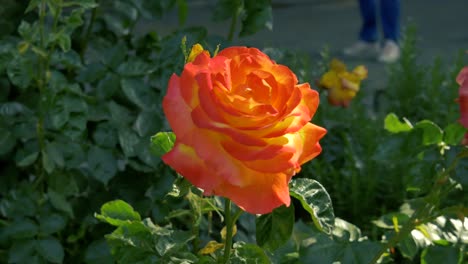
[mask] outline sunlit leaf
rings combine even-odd
[[[213,253],[219,249],[223,248],[224,246],[224,244],[216,241],[211,240],[213,241],[209,241],[202,249],[200,249],[198,253],[204,255]]]
[[[121,200],[116,200],[114,201],[108,202],[103,205],[100,210],[101,214],[95,214],[95,217],[102,221],[103,221],[115,226],[119,226],[128,222],[129,221],[141,221],[141,217],[139,213],[134,210],[132,206]]]
[[[293,180],[290,184],[290,195],[300,201],[303,208],[309,213],[317,228],[327,233],[330,233],[334,225],[334,213],[331,199],[325,188],[321,184],[314,180],[306,178],[300,178]]]
[[[424,145],[438,144],[438,143],[442,142],[443,132],[441,128],[431,121],[427,120],[423,120],[423,121],[418,122],[414,127],[423,131],[423,137],[422,141]]]
[[[175,142],[176,137],[174,133],[172,132],[158,132],[157,134],[151,137],[151,150],[153,154],[159,157],[170,151],[172,149]]]
[[[444,142],[449,145],[459,145],[462,140],[464,135],[468,132],[466,128],[465,128],[459,123],[452,123],[447,126],[444,130]]]
[[[405,119],[402,123],[394,113],[389,113],[386,117],[384,121],[384,126],[386,130],[392,133],[396,133],[409,131],[412,130],[412,125]]]
[[[255,244],[251,244],[242,242],[236,242],[233,247],[234,248],[232,257],[230,259],[230,263],[235,264],[251,263],[262,264],[267,264],[272,263],[262,248]]]

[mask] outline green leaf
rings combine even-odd
[[[119,90],[120,84],[120,79],[118,75],[114,73],[110,72],[106,74],[105,78],[99,80],[98,84],[95,91],[96,91],[96,96],[101,100],[110,98],[111,97]]]
[[[67,109],[67,107],[64,103],[64,97],[59,98],[56,103],[48,113],[49,120],[51,125],[53,129],[58,130],[59,130],[64,127],[70,118],[70,113]]]
[[[29,58],[25,55],[23,56],[18,56],[11,61],[7,68],[7,74],[11,82],[19,88],[25,90],[31,83],[35,75],[34,70],[32,65],[35,65],[34,61]]]
[[[315,226],[310,226],[299,220],[294,227],[293,238],[297,245],[301,245],[299,251],[300,263],[333,263],[339,259],[342,255],[344,250],[342,244],[336,241],[334,241],[332,237],[316,229]]]
[[[94,1],[96,0],[80,0],[78,1],[66,1],[62,2],[62,6],[65,7],[67,7],[75,5],[79,6],[85,9],[89,9],[93,8],[98,7],[98,4]]]
[[[132,2],[124,1],[113,1],[106,6],[107,12],[104,12],[102,16],[109,29],[114,32],[117,36],[128,35],[130,34],[134,24],[136,23],[139,16],[137,9]]]
[[[351,241],[357,241],[361,239],[362,238],[361,231],[358,227],[344,220],[339,218],[335,218],[335,221],[333,230],[333,234],[338,240],[346,242]]]
[[[93,134],[93,139],[96,145],[97,145],[108,148],[114,148],[118,141],[117,134],[115,127],[108,122],[102,122],[97,125],[96,129]]]
[[[67,147],[65,146],[64,146],[55,141],[53,142],[48,142],[47,140],[45,151],[49,159],[57,165],[58,167],[63,168],[65,165],[65,163],[62,151],[61,150],[62,147]]]
[[[373,258],[377,253],[381,247],[381,243],[366,240],[361,242],[352,242],[345,248],[343,256],[338,263],[355,264],[370,263]]]
[[[237,12],[241,9],[243,5],[243,1],[241,0],[218,0],[214,8],[213,13],[213,20],[218,21],[222,21],[230,18],[236,15]]]
[[[125,202],[121,200],[117,200],[105,203],[101,208],[101,214],[95,214],[95,217],[100,220],[108,223],[115,226],[119,226],[123,225],[129,221],[141,221],[141,217],[138,212],[134,211],[134,210],[130,205]]]
[[[408,258],[412,260],[419,252],[419,248],[420,249],[416,243],[412,235],[410,235],[405,237],[399,241],[398,246],[402,255],[406,258]]]
[[[401,122],[398,118],[394,113],[390,113],[385,117],[384,124],[384,128],[388,131],[392,133],[397,133],[410,131],[413,128],[411,124],[408,120],[404,119],[404,122]]]
[[[388,229],[393,230],[396,228],[402,228],[402,224],[403,225],[408,221],[410,217],[406,214],[402,213],[390,213],[388,214],[382,215],[378,220],[372,221],[373,223],[374,224],[380,228]]]
[[[315,225],[318,229],[330,234],[334,226],[335,219],[331,199],[324,187],[318,182],[314,180],[306,178],[299,178],[293,180],[290,184],[290,195],[300,201],[304,209],[310,214]]]
[[[449,145],[459,145],[464,137],[465,133],[468,133],[467,129],[463,127],[460,123],[456,122],[458,123],[453,123],[448,125],[444,130],[444,142]]]
[[[267,256],[262,248],[255,244],[249,244],[242,242],[236,242],[233,247],[234,249],[233,254],[230,259],[229,263],[234,264],[245,264],[249,263],[264,264],[270,264],[271,262]]]
[[[73,210],[71,205],[62,194],[56,192],[50,188],[49,188],[48,192],[48,196],[51,203],[53,207],[68,214],[69,217],[72,218],[74,217]]]
[[[129,129],[121,129],[118,131],[119,143],[126,157],[132,157],[137,155],[138,150],[137,146],[140,141],[140,139],[137,134],[133,131]]]
[[[53,214],[41,216],[40,221],[39,232],[43,235],[49,235],[57,232],[61,230],[65,227],[66,223],[66,219],[62,216],[59,214],[53,213]]]
[[[83,18],[82,18],[84,11],[83,9],[74,9],[69,16],[65,16],[63,20],[64,20],[64,26],[62,32],[63,32],[69,36],[73,33],[74,30],[82,25],[83,25]]]
[[[0,156],[4,155],[10,152],[14,148],[16,144],[16,140],[14,136],[11,132],[6,129],[0,127]]]
[[[54,41],[56,42],[63,52],[67,52],[70,50],[71,46],[71,42],[70,35],[67,34],[63,32],[57,33],[59,34],[54,35]]]
[[[463,263],[459,260],[463,259],[463,250],[459,250],[458,248],[452,247],[432,246],[424,249],[421,255],[421,264],[426,264],[455,263]]]
[[[130,101],[142,109],[155,109],[158,104],[158,95],[141,79],[137,79],[134,78],[130,79],[125,79],[121,80],[121,86],[123,91]]]
[[[427,145],[438,144],[442,142],[443,134],[443,132],[441,128],[431,121],[427,120],[425,120],[418,122],[415,126],[415,128],[422,129],[423,131],[423,138],[422,140],[424,145]]]
[[[292,233],[294,224],[294,208],[292,204],[288,207],[284,206],[274,209],[272,213],[259,216],[256,220],[256,237],[258,245],[271,251],[275,250],[284,244],[288,241]]]
[[[140,137],[146,137],[150,135],[152,135],[161,129],[163,122],[163,121],[159,114],[155,111],[142,111],[140,113],[135,121],[134,126],[135,132],[136,130]]]
[[[103,78],[106,74],[108,70],[107,69],[103,64],[99,63],[92,63],[87,65],[80,70],[76,79],[80,82],[84,83],[89,82],[94,82]]]
[[[111,179],[116,175],[117,171],[117,161],[111,151],[96,146],[92,146],[88,152],[88,164],[91,176],[101,182],[105,185],[107,185],[110,179]]]
[[[151,137],[151,150],[153,154],[159,157],[161,157],[162,156],[168,152],[173,148],[176,138],[175,134],[172,132],[158,132],[157,134]]]
[[[118,104],[113,101],[110,101],[107,106],[110,112],[112,121],[117,124],[126,124],[131,122],[134,121],[134,117],[130,111],[125,107],[122,106]]]
[[[128,54],[128,49],[126,45],[123,41],[121,41],[117,43],[110,43],[106,42],[102,45],[103,46],[98,48],[98,55],[101,62],[108,67],[113,69],[117,69],[122,64],[129,63],[125,61],[124,61]]]
[[[25,13],[27,13],[33,10],[38,7],[41,1],[42,0],[31,0],[28,5],[25,11]]]
[[[38,253],[48,261],[54,263],[61,263],[63,262],[64,254],[64,250],[61,244],[56,238],[52,237],[48,238],[42,239],[37,240],[36,249]]]
[[[31,238],[37,235],[38,231],[38,227],[35,222],[27,218],[24,218],[19,220],[15,220],[5,231],[8,235],[10,237],[15,239],[30,238]]]
[[[131,221],[133,222],[125,222],[109,235],[106,236],[107,242],[111,248],[112,256],[120,262],[118,263],[168,263],[166,262],[160,261],[159,257],[157,253],[158,249],[155,244],[155,240],[158,241],[161,235],[166,236],[169,234],[161,234],[143,222]],[[160,227],[159,230],[166,230],[170,234],[169,230]]]
[[[138,58],[130,58],[129,60],[120,64],[117,70],[117,72],[121,75],[125,77],[140,77],[142,76],[151,74],[155,69],[155,68]]]
[[[50,175],[47,180],[49,188],[51,188],[57,192],[62,194],[66,196],[75,195],[80,191],[78,186],[78,182],[86,177],[86,176],[81,173],[74,170],[68,170],[66,171],[59,171]]]
[[[87,264],[113,264],[114,262],[112,258],[110,249],[105,240],[101,240],[93,241],[87,248],[85,254],[84,259]]]
[[[36,242],[37,241],[33,239],[29,239],[27,240],[20,240],[14,241],[12,246],[9,250],[8,264],[9,263],[31,263],[31,259],[35,252]]]
[[[187,251],[186,246],[188,242],[194,239],[194,236],[190,232],[182,231],[176,231],[166,232],[169,230],[164,230],[165,234],[162,234],[157,241],[155,247],[156,251],[162,256],[176,253],[179,251]]]
[[[242,37],[254,34],[255,33],[266,28],[271,31],[273,28],[273,14],[271,5],[261,9],[247,10],[247,15],[242,21],[242,25],[241,30],[239,34]]]
[[[158,168],[158,164],[159,165],[161,161],[158,157],[153,154],[152,155],[150,138],[146,137],[140,141],[140,142],[138,146],[139,151],[137,154],[137,156],[142,162],[151,167],[151,172]]]
[[[37,159],[39,155],[39,147],[37,141],[33,140],[24,143],[24,147],[17,150],[15,154],[15,161],[17,166],[20,167],[26,167],[32,165]]]

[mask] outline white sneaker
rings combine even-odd
[[[400,55],[400,48],[396,42],[391,40],[387,40],[384,44],[383,48],[379,56],[378,57],[378,61],[386,63],[393,63],[397,61],[399,59]]]
[[[360,40],[349,47],[344,49],[343,52],[346,55],[354,57],[368,57],[375,56],[377,55],[379,51],[379,47],[378,43],[371,42],[367,42]]]

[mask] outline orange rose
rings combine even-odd
[[[459,104],[461,117],[459,121],[466,128],[468,128],[468,65],[461,70],[456,79],[457,83],[460,85],[459,92],[459,97],[457,100]],[[462,144],[467,145],[468,145],[468,133],[466,133],[464,138]]]
[[[317,156],[322,151],[318,141],[325,135],[326,130],[309,122],[317,109],[319,102],[318,93],[310,88],[309,84],[299,84],[295,75],[288,67],[277,64],[258,49],[242,47],[231,47],[220,52],[212,59],[207,52],[200,52],[194,61],[186,64],[180,77],[174,74],[169,81],[168,90],[163,102],[164,112],[176,136],[176,141],[173,149],[162,157],[163,161],[170,166],[196,186],[204,190],[204,195],[219,195],[229,198],[245,211],[256,214],[265,214],[284,204],[289,206],[290,202],[288,183],[295,174],[300,171],[301,165]]]

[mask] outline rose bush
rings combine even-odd
[[[459,104],[461,117],[460,118],[460,123],[466,128],[468,128],[468,65],[461,70],[456,79],[457,83],[460,85],[459,92],[459,96],[457,100]],[[464,138],[462,144],[467,145],[468,145],[468,133],[466,133]]]
[[[196,186],[204,190],[204,195],[219,195],[229,198],[245,211],[256,214],[265,214],[282,205],[289,206],[290,200],[288,184],[292,177],[301,170],[301,165],[317,156],[322,151],[319,141],[326,133],[325,129],[309,122],[316,112],[319,102],[318,93],[312,89],[308,83],[299,84],[295,75],[288,67],[277,64],[257,48],[231,47],[223,50],[210,59],[208,52],[200,52],[193,61],[186,64],[180,77],[174,74],[170,79],[166,96],[163,101],[164,112],[176,136],[176,141],[173,149],[162,157],[163,161],[170,166]]]

